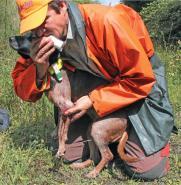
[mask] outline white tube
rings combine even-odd
[[[64,42],[62,40],[58,39],[54,36],[53,37],[52,35],[48,37],[51,38],[52,42],[53,41],[55,48],[59,50],[60,51],[62,51]]]

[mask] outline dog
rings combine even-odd
[[[108,144],[116,141],[120,141],[119,142],[117,149],[119,155],[122,160],[129,162],[134,162],[138,160],[136,157],[131,157],[127,156],[124,150],[126,142],[128,138],[128,134],[126,130],[128,126],[126,117],[120,118],[116,118],[111,115],[110,116],[96,120],[93,120],[93,123],[89,129],[89,137],[93,142],[89,142],[90,154],[90,158],[84,162],[78,163],[72,163],[70,168],[77,169],[82,169],[92,164],[94,156],[94,149],[97,147],[101,154],[101,159],[97,166],[90,172],[85,177],[91,178],[95,178],[106,165],[113,159],[113,155],[108,146]],[[58,82],[54,77],[51,77],[51,87],[48,92],[48,96],[49,100],[55,104],[58,108],[60,113],[59,112],[58,125],[58,144],[59,142],[58,150],[55,157],[59,158],[63,156],[65,152],[65,143],[67,140],[67,134],[70,123],[71,125],[70,117],[63,114],[66,110],[75,104],[70,100],[74,99],[71,92],[71,87],[68,75],[66,69],[61,69],[62,77],[62,81]],[[84,92],[79,92],[79,96],[85,95],[93,89],[96,85],[90,84],[83,90]],[[78,87],[79,91],[82,91],[81,88]],[[94,83],[99,80],[94,80],[93,76]]]

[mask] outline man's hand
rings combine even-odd
[[[55,48],[53,42],[50,38],[46,37],[41,37],[43,38],[33,40],[31,46],[30,51],[30,55],[36,66],[37,70],[37,78],[40,79],[44,79],[42,78],[46,75],[49,65],[49,58],[51,54],[55,51]]]
[[[90,96],[84,96],[82,97],[75,102],[74,106],[70,108],[64,112],[64,115],[69,116],[70,116],[71,122],[72,122],[78,119],[85,114],[88,110],[88,109],[92,107],[92,102],[89,97]]]

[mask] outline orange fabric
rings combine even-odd
[[[17,61],[17,62],[14,69],[12,73],[12,75],[14,86],[15,91],[17,95],[18,96],[25,101],[35,102],[36,100],[40,99],[45,89],[44,86],[40,89],[37,88],[35,78],[36,80],[36,68],[32,60],[30,59],[25,60],[24,58],[20,57]],[[48,77],[46,84],[46,88],[47,90],[50,86],[50,78]]]
[[[155,82],[154,76],[150,62],[148,58],[152,56],[154,52],[153,46],[146,29],[140,17],[136,12],[124,5],[119,5],[112,8],[99,5],[79,5],[80,9],[84,18],[86,27],[86,32],[87,52],[89,56],[97,65],[103,74],[109,79],[114,79],[110,74],[109,67],[105,68],[106,64],[111,65],[118,69],[120,74],[116,76],[114,82],[107,86],[99,87],[91,92],[90,95],[94,107],[99,116],[103,116],[133,103],[147,96],[151,90],[152,87]]]
[[[148,57],[152,56],[154,52],[152,43],[150,39],[147,31],[140,17],[136,12],[125,6],[119,5],[112,8],[99,5],[90,5],[80,5],[79,7],[85,21],[87,50],[88,55],[95,63],[106,78],[114,81],[108,85],[99,87],[92,91],[89,95],[93,103],[93,105],[99,116],[103,116],[133,103],[146,97],[150,92],[155,80],[151,65]],[[15,90],[19,97],[25,100],[31,101],[35,101],[41,97],[43,91],[37,89],[35,84],[36,70],[33,64],[27,66],[25,60],[19,60],[16,65],[12,75],[14,82]],[[114,69],[118,70],[120,74],[115,77],[112,76]]]
[[[168,143],[161,151],[161,157],[170,157],[170,144]]]

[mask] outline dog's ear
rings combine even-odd
[[[50,65],[56,62],[57,62],[57,60],[59,57],[59,52],[56,48],[55,51],[50,55],[49,60]]]
[[[16,51],[24,58],[30,58],[30,51],[29,51],[31,39],[31,33],[28,33],[22,36],[13,36],[9,38],[9,43],[10,47],[14,49]]]

